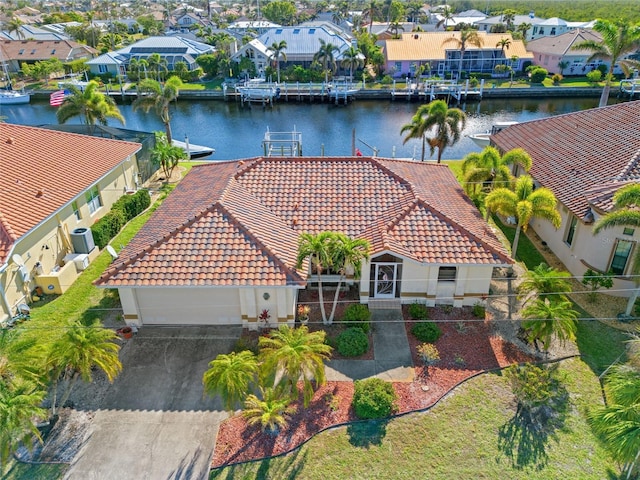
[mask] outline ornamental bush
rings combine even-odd
[[[419,340],[423,342],[429,343],[433,343],[437,341],[440,337],[442,333],[439,327],[435,323],[431,322],[419,322],[414,325],[411,331],[414,336]]]
[[[150,196],[148,190],[138,190],[134,195],[124,195],[112,205],[111,210],[121,210],[127,222],[135,217],[148,208],[151,202]]]
[[[419,320],[428,320],[428,311],[425,305],[418,303],[413,303],[409,305],[409,314],[412,319]]]
[[[397,396],[391,383],[377,378],[372,378],[364,380],[357,380],[354,384],[354,394],[352,404],[357,417],[361,419],[376,419],[390,416],[396,409],[396,404]]]
[[[91,227],[93,238],[96,245],[102,250],[108,243],[120,230],[126,222],[123,212],[119,210],[112,210],[106,214]]]
[[[370,329],[370,318],[371,314],[367,306],[363,304],[350,304],[345,310],[342,321],[350,323],[354,323],[354,327],[360,328],[364,333],[368,333]]]
[[[434,365],[440,361],[439,351],[435,345],[431,343],[423,343],[417,347],[417,351],[419,356],[423,362],[427,366]]]
[[[359,356],[367,352],[369,347],[369,340],[367,335],[361,328],[353,327],[346,330],[339,334],[336,341],[337,345],[337,349],[340,354],[346,357],[354,357]]]

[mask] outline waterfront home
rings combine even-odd
[[[132,59],[147,60],[151,54],[159,54],[167,63],[168,70],[172,71],[176,63],[181,62],[185,63],[190,71],[198,68],[196,58],[201,55],[214,53],[215,49],[213,46],[178,36],[152,36],[139,41],[125,47],[100,56],[87,62],[92,74],[103,74],[109,72],[116,74],[126,71]]]
[[[33,64],[39,61],[45,61],[52,58],[56,58],[65,63],[75,60],[86,59],[91,59],[96,55],[97,51],[91,47],[69,40],[0,40],[0,48],[2,51],[2,55],[9,72],[20,72],[23,64]]]
[[[387,40],[384,47],[385,63],[385,71],[394,77],[413,76],[420,65],[428,65],[431,71],[427,70],[423,74],[436,74],[440,76],[458,73],[460,57],[460,51],[458,46],[454,41],[446,41],[451,38],[459,38],[461,32],[453,31],[448,32],[408,33],[402,34],[400,39]],[[508,64],[515,70],[521,70],[524,63],[533,59],[532,54],[527,51],[524,44],[521,40],[514,40],[510,34],[492,34],[478,31],[482,44],[481,48],[468,44],[464,53],[462,70],[466,72],[495,73],[495,67],[499,64]],[[503,39],[508,39],[510,43],[509,48],[501,49],[499,42]],[[515,61],[510,60],[512,56],[518,57]]]
[[[91,225],[105,214],[116,200],[135,187],[137,176],[136,154],[141,148],[141,144],[62,132],[33,127],[0,123],[0,157],[2,161],[0,208],[0,322],[15,314],[18,305],[30,303],[35,289],[41,289],[45,293],[63,293],[73,282],[84,268],[98,253],[97,248],[91,248],[94,239],[89,240]]]
[[[504,152],[520,147],[525,149],[532,157],[533,165],[530,171],[536,185],[552,189],[559,202],[558,210],[562,218],[562,227],[557,230],[548,222],[542,219],[535,219],[530,223],[533,229],[573,275],[582,276],[588,268],[601,272],[611,271],[617,276],[611,294],[629,297],[629,289],[633,288],[633,280],[629,277],[631,266],[629,260],[638,247],[640,236],[638,229],[621,227],[603,231],[596,235],[592,233],[593,223],[612,209],[612,196],[623,186],[640,180],[640,100],[520,123],[491,136],[492,143]]]
[[[23,24],[18,31],[9,32],[5,30],[0,31],[0,40],[12,40],[16,41],[26,39],[37,41],[60,40],[70,40],[68,36],[62,32],[58,32],[50,30],[48,25],[43,25],[41,28],[30,24]]]
[[[139,325],[239,324],[256,329],[259,314],[267,309],[272,321],[293,324],[299,290],[318,285],[307,259],[298,269],[296,263],[300,234],[335,231],[370,241],[370,259],[362,265],[362,279],[349,278],[358,290],[361,304],[377,299],[406,303],[473,305],[488,294],[494,267],[509,266],[513,261],[446,165],[366,157],[292,157],[286,158],[260,157],[236,161],[216,162],[194,167],[96,282],[99,287],[117,288],[127,323]],[[336,272],[324,271],[323,282],[337,282]]]

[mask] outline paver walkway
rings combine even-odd
[[[350,381],[373,377],[377,377],[389,381],[412,381],[414,376],[413,364],[401,310],[397,308],[389,309],[371,309],[371,322],[373,329],[373,338],[374,360],[331,360],[326,367],[326,376],[328,381]]]

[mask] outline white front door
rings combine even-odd
[[[374,298],[395,298],[396,286],[397,263],[375,263],[375,282]]]

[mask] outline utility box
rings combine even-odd
[[[76,228],[70,233],[74,253],[79,254],[87,254],[91,252],[95,247],[94,240],[90,228]]]
[[[73,262],[78,272],[84,271],[89,265],[89,254],[69,254],[64,257],[65,264]]]

